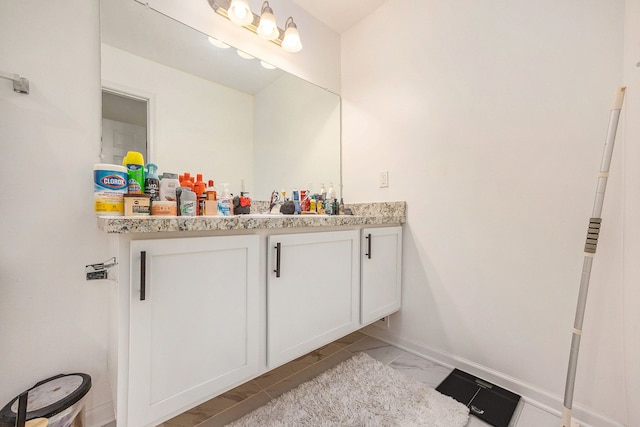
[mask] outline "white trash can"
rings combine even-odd
[[[91,388],[91,376],[81,373],[61,374],[39,382],[27,391],[28,395],[25,421],[43,418],[47,420],[47,427],[86,427],[84,404],[84,397]],[[15,427],[18,416],[19,395],[0,410],[0,427]]]

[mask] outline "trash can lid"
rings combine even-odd
[[[88,393],[91,387],[91,376],[81,373],[76,373],[72,374],[61,374],[37,383],[33,387],[28,390],[27,415],[26,420],[43,417],[47,418],[57,414],[68,408],[77,402]],[[0,412],[0,420],[15,423],[18,411],[18,403],[19,395],[16,398],[7,404]]]

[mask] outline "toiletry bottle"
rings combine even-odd
[[[223,187],[218,199],[218,215],[225,216],[229,216],[233,215],[233,199],[229,189],[229,183],[223,183]]]
[[[206,185],[202,179],[202,174],[197,174],[197,179],[194,185],[194,191],[196,194],[198,202],[197,205],[197,215],[201,215],[205,214],[201,211],[201,208],[204,209],[204,201],[205,195]]]
[[[177,174],[172,173],[164,172],[160,181],[160,186],[159,195],[161,201],[171,201],[175,202],[177,200],[176,195],[176,190],[180,185]]]
[[[123,159],[122,167],[123,166],[127,167],[128,179],[128,193],[133,194],[140,194],[144,193],[144,161],[142,153],[133,151],[129,151]]]
[[[336,196],[333,188],[333,184],[331,182],[328,190],[326,194],[326,199],[328,202],[332,202],[335,198]]]
[[[342,196],[339,203],[339,213],[340,215],[344,215],[345,213],[345,207]]]
[[[336,206],[334,203],[335,195],[332,182],[331,184],[330,182],[329,188],[325,196],[324,201],[324,208],[327,215],[336,215]]]
[[[183,187],[187,188],[193,191],[193,183],[189,172],[185,172],[180,181],[180,186]]]
[[[324,201],[324,207],[326,215],[334,215],[333,208],[333,201],[328,199]]]
[[[310,206],[309,210],[312,212],[317,212],[317,204],[315,196],[316,195],[312,196],[311,197],[310,202]]]
[[[176,188],[176,196],[177,216],[181,216],[181,198],[183,187],[180,187],[180,186]]]
[[[204,194],[206,189],[206,185],[202,178],[202,174],[197,174],[197,178],[194,184],[194,191],[198,196],[199,197],[203,194]]]
[[[196,216],[197,201],[196,194],[188,188],[181,187],[180,208],[180,216]]]
[[[217,200],[217,190],[214,184],[214,180],[208,180],[208,185],[206,189],[206,196],[207,200]]]
[[[160,200],[160,193],[159,195],[160,183],[157,174],[157,165],[150,163],[146,165],[147,172],[144,184],[144,193],[150,196],[151,203]]]
[[[299,214],[301,209],[300,204],[300,199],[299,194],[300,194],[298,190],[294,188],[292,191],[292,198],[294,203],[295,209],[295,213],[298,214]]]

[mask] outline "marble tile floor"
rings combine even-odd
[[[161,424],[160,427],[214,427],[223,426],[258,408],[289,390],[331,368],[361,351],[417,380],[435,388],[449,373],[450,369],[368,336],[358,331],[260,376]],[[521,400],[509,427],[556,427],[559,423],[559,418],[526,403]],[[490,426],[475,417],[471,416],[467,427],[485,427]]]

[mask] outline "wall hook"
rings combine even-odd
[[[0,71],[0,78],[4,78],[13,82],[13,90],[17,93],[25,94],[29,94],[29,80],[23,77],[18,74],[9,73]]]
[[[91,280],[108,279],[108,269],[117,265],[116,257],[113,257],[108,260],[102,263],[90,264],[85,266],[86,280]]]

